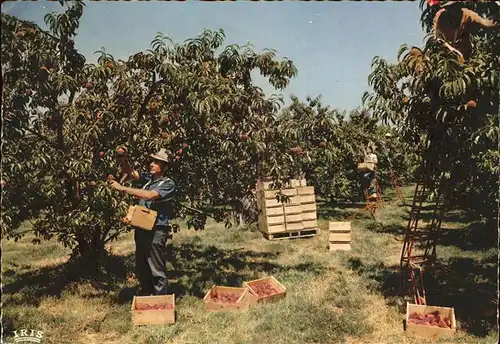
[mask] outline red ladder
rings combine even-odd
[[[421,211],[423,208],[423,204],[434,190],[434,185],[422,180],[416,185],[412,206],[404,240],[400,263],[400,267],[402,279],[401,291],[405,294],[413,297],[416,304],[426,304],[425,295],[425,289],[423,279],[423,273],[426,265],[431,264],[436,260],[436,237],[441,225],[444,209],[441,204],[441,198],[438,194],[433,208],[431,224],[422,230],[418,227],[421,216]]]

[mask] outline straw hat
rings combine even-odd
[[[150,156],[154,159],[166,162],[169,162],[168,154],[164,148],[160,149],[156,154],[151,154]]]

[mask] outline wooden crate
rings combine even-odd
[[[306,204],[311,204],[316,203],[315,195],[314,194],[312,195],[300,195],[298,196],[299,200],[298,201],[301,205]]]
[[[276,199],[276,196],[280,193],[283,195],[291,197],[297,195],[297,189],[293,188],[289,189],[273,190],[262,190],[263,195],[264,193],[264,198],[269,199]]]
[[[301,187],[297,187],[297,194],[300,195],[315,195],[315,191],[314,186],[299,186]]]
[[[302,221],[302,225],[304,229],[311,229],[316,228],[318,227],[316,218],[313,220]]]
[[[425,305],[419,305],[407,303],[407,307],[405,323],[405,328],[407,332],[414,333],[420,336],[428,338],[447,337],[453,337],[456,333],[456,322],[454,308],[441,307],[437,306]],[[439,311],[440,315],[444,316],[449,318],[451,322],[451,328],[443,328],[432,326],[410,323],[409,322],[409,318],[411,313],[427,314],[435,311]]]
[[[283,233],[291,233],[294,235],[284,235],[279,238],[304,237],[302,231],[307,229],[307,236],[315,235],[317,232],[317,226],[316,201],[313,186],[306,186],[305,180],[300,181],[291,179],[288,188],[284,187],[279,190],[270,190],[265,188],[270,183],[261,182],[257,184],[258,194],[257,204],[260,210],[259,223],[259,229],[267,238],[274,238],[274,234]],[[290,198],[283,203],[276,201],[276,196],[279,191]]]
[[[344,250],[348,251],[351,250],[351,222],[329,222],[329,245],[330,251],[340,250]]]
[[[232,287],[218,286],[214,285],[207,293],[203,299],[205,306],[206,311],[231,311],[244,310],[248,308],[252,305],[257,303],[257,299],[256,296],[250,293],[247,287]],[[232,304],[228,303],[220,303],[214,302],[211,298],[212,292],[237,293],[239,297],[236,303]]]
[[[171,324],[175,323],[175,295],[144,296],[134,296],[131,307],[132,319],[132,323],[134,326],[141,325],[158,325]],[[171,305],[171,309],[151,310],[152,309],[146,310],[137,309],[144,305],[152,306],[156,304],[162,304]]]
[[[299,222],[289,222],[285,224],[287,233],[288,232],[297,231],[304,229],[303,222],[301,221]]]
[[[286,227],[284,221],[281,223],[274,224],[270,224],[266,222],[266,217],[259,215],[259,228],[262,232],[269,233],[275,233],[282,232],[286,231]]]
[[[285,204],[284,207],[284,213],[288,215],[289,214],[301,214],[302,212],[302,206],[298,204]]]
[[[302,212],[301,214],[302,218],[302,221],[315,220],[317,219],[317,213],[315,212]]]
[[[314,212],[316,215],[317,209],[317,207],[315,202],[311,203],[307,203],[301,202],[301,212],[305,213],[308,212]]]
[[[286,224],[291,223],[302,222],[302,214],[300,213],[298,214],[289,214],[285,215],[285,220]]]
[[[268,276],[270,277],[265,277],[260,279],[244,282],[243,281],[243,286],[247,287],[250,293],[254,295],[257,299],[257,302],[274,302],[284,298],[286,295],[286,289],[277,279],[272,276]],[[263,282],[266,282],[272,285],[276,289],[278,290],[278,293],[267,296],[263,296],[259,297],[256,292],[251,287]]]

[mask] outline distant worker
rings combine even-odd
[[[374,183],[374,180],[376,172],[376,167],[378,163],[377,155],[372,152],[374,151],[368,150],[367,154],[366,154],[364,159],[364,163],[369,165],[373,164],[373,168],[364,170],[363,177],[364,183],[363,187],[367,190],[369,199],[376,200],[378,197]]]
[[[438,42],[442,43],[451,51],[457,54],[461,63],[469,58],[473,49],[470,37],[470,33],[475,29],[479,27],[488,28],[493,28],[498,26],[496,21],[490,20],[482,17],[474,11],[463,7],[462,1],[448,1],[440,6],[438,1],[428,0],[429,7],[436,5],[442,7],[435,15],[433,23],[433,28],[434,36]]]

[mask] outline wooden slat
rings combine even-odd
[[[276,198],[276,196],[280,193],[287,196],[296,196],[297,194],[297,189],[293,188],[288,188],[290,189],[272,190],[265,190],[261,191],[263,194],[265,199],[271,199]]]
[[[351,250],[351,245],[349,244],[342,244],[330,243],[329,247],[330,249],[330,251],[334,251],[338,250],[349,251]]]
[[[276,224],[281,224],[285,222],[285,216],[281,215],[276,215],[278,216],[266,216],[264,219],[265,223],[269,225]]]
[[[302,209],[301,205],[295,204],[285,204],[284,207],[284,213],[287,214],[301,214],[302,210]]]
[[[329,230],[332,231],[342,231],[351,230],[351,222],[329,222]]]
[[[292,215],[285,215],[285,221],[287,224],[293,222],[302,222],[302,214],[294,214]]]
[[[309,203],[307,204],[301,203],[301,206],[302,212],[309,212],[313,211],[316,212],[317,210],[317,208],[316,203]]]
[[[263,208],[263,215],[267,216],[278,215],[282,215],[284,214],[284,210],[283,207],[272,207],[270,208]]]
[[[301,216],[303,221],[312,220],[316,220],[317,218],[317,214],[314,210],[313,212],[302,212]]]
[[[300,205],[301,199],[300,201],[300,196],[291,196],[287,202],[285,204],[285,202],[282,204],[289,205]]]
[[[262,200],[262,206],[266,208],[278,207],[282,207],[283,205],[283,203],[279,202],[274,198],[275,199],[266,199]]]
[[[314,186],[301,186],[296,188],[298,196],[299,195],[314,195]]]
[[[329,237],[329,241],[332,242],[350,242],[351,240],[351,234],[349,233],[336,233],[330,232]]]
[[[305,229],[313,228],[317,228],[317,220],[309,220],[307,221],[302,221],[303,227]]]
[[[284,232],[286,231],[286,227],[285,224],[282,224],[270,225],[269,224],[265,226],[265,232],[270,233],[275,233]]]
[[[315,195],[300,195],[300,201],[298,201],[302,204],[303,203],[315,203],[316,201]]]
[[[264,237],[265,237],[269,240],[284,240],[296,238],[301,238],[312,237],[317,235],[321,232],[320,231],[319,229],[303,229],[305,230],[292,231],[288,231],[283,233],[279,233],[271,234],[264,233]]]
[[[289,231],[296,231],[304,229],[302,222],[295,222],[293,223],[286,223],[286,230]]]

